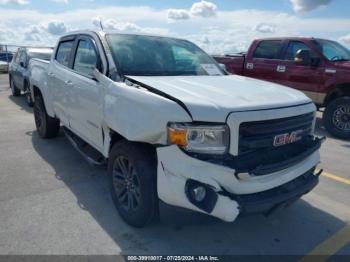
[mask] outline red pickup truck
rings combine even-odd
[[[310,97],[319,108],[325,108],[323,116],[324,124],[329,133],[337,137],[348,139],[350,138],[350,51],[338,43],[330,40],[311,38],[270,38],[256,40],[252,43],[247,53],[242,53],[231,55],[213,56],[218,62],[225,65],[227,71],[231,73],[278,83],[300,90]]]

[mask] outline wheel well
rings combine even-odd
[[[111,150],[114,144],[122,140],[126,140],[123,136],[113,130],[111,130],[110,133],[110,139],[111,137],[109,151]]]
[[[130,141],[121,135],[117,132],[111,129],[110,132],[110,137],[111,139],[109,148],[109,152],[110,152],[114,145],[114,144],[123,140],[128,141],[131,143],[137,144],[142,147],[148,150],[149,150],[150,153],[155,154],[155,145],[149,143],[143,142],[136,142]]]
[[[36,86],[33,86],[33,90],[34,98],[36,97],[34,96],[39,96],[37,95],[42,96],[40,89]]]
[[[350,83],[344,83],[346,84],[341,84],[336,87],[332,92],[328,94],[325,100],[325,106],[326,106],[332,101],[337,98],[345,96],[350,96]]]

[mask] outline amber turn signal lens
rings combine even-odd
[[[180,128],[175,128],[169,127],[168,130],[168,140],[170,144],[175,144],[181,147],[186,147],[188,143],[187,142],[187,130]]]

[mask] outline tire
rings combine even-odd
[[[58,119],[50,117],[47,113],[45,107],[43,99],[41,95],[35,97],[34,110],[34,115],[36,127],[38,133],[40,137],[45,138],[52,138],[57,136],[59,132],[60,127],[60,123]]]
[[[21,92],[20,89],[19,89],[16,87],[12,77],[10,75],[10,86],[12,94],[12,96],[20,96]]]
[[[25,95],[27,104],[29,107],[33,107],[34,103],[34,102],[31,95],[30,89],[30,85],[27,81],[25,84]]]
[[[111,151],[108,164],[108,173],[110,177],[110,185],[112,198],[116,208],[123,219],[127,224],[136,227],[143,227],[159,219],[159,202],[157,194],[156,177],[156,173],[157,165],[154,151],[145,145],[123,141],[115,143]]]
[[[323,117],[323,121],[326,129],[329,133],[335,137],[343,139],[350,139],[350,97],[340,97],[330,102],[327,106],[324,113]]]

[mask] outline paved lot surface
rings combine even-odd
[[[0,254],[204,254],[293,254],[302,256],[309,253],[342,254],[350,254],[350,173],[349,169],[350,143],[329,137],[322,150],[322,166],[327,172],[316,189],[288,209],[276,213],[270,217],[259,215],[243,217],[232,223],[225,223],[203,215],[164,206],[161,207],[161,224],[142,229],[134,229],[126,225],[117,214],[110,198],[107,178],[104,169],[91,166],[77,153],[62,134],[58,138],[50,140],[40,140],[35,130],[32,111],[25,103],[24,97],[11,97],[6,75],[0,75]],[[327,135],[318,120],[317,133]]]

